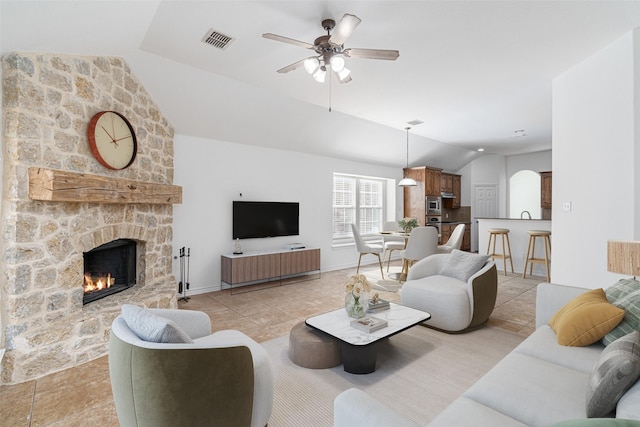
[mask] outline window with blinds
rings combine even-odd
[[[382,229],[384,218],[385,183],[385,179],[338,174],[334,174],[333,185],[333,232],[332,237],[334,243],[346,243],[354,240],[350,224],[355,223],[363,237],[372,236],[378,238],[377,233]]]

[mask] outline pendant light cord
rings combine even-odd
[[[409,154],[408,152],[409,148],[409,130],[411,129],[410,127],[406,127],[407,138],[406,139],[406,155],[407,159],[406,163],[406,167],[408,170],[409,164],[408,166]]]

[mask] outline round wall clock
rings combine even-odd
[[[89,124],[88,129],[88,138],[91,151],[95,158],[104,166],[110,169],[117,170],[124,169],[131,165],[135,159],[137,152],[137,140],[133,128],[129,122],[122,114],[112,111],[103,111],[94,115]]]

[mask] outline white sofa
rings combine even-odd
[[[568,420],[577,420],[582,426],[586,421],[586,397],[592,371],[605,347],[599,342],[586,347],[570,347],[557,344],[556,334],[548,324],[551,317],[569,301],[588,289],[543,283],[537,287],[536,318],[536,331],[532,334],[434,419],[428,425],[433,427],[472,426],[545,426]],[[404,417],[389,407],[375,400],[363,391],[353,388],[340,394],[334,401],[334,425],[338,427],[373,426],[416,426],[421,425]],[[623,419],[640,420],[640,380],[620,398],[616,408],[616,420],[596,421],[598,426],[610,421],[622,425],[640,425],[639,421],[623,421]],[[419,399],[419,396],[407,396],[407,399]]]

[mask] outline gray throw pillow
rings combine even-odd
[[[608,301],[616,306],[626,311],[623,320],[611,331],[603,337],[602,341],[604,345],[608,345],[617,339],[634,331],[640,330],[640,282],[632,279],[623,279],[604,290]]]
[[[591,374],[586,400],[587,417],[605,417],[615,409],[618,401],[624,394],[640,377],[640,331],[635,331],[613,342],[603,350],[598,361]]]
[[[469,278],[480,270],[485,264],[490,257],[487,255],[483,255],[475,254],[454,249],[444,263],[439,274],[457,279],[467,283]]]
[[[122,315],[129,328],[141,339],[148,342],[165,343],[192,343],[193,341],[185,332],[172,321],[152,313],[148,310],[134,305],[124,304],[122,307]]]

